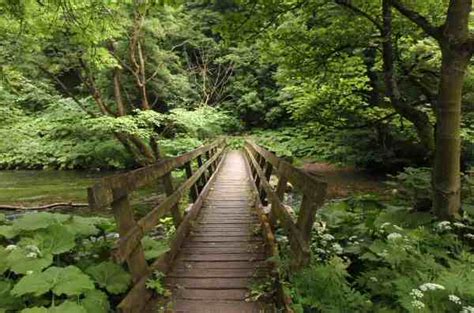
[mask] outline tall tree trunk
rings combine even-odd
[[[391,104],[396,112],[411,122],[414,126],[421,143],[430,154],[434,151],[435,143],[434,134],[434,130],[427,114],[419,110],[402,100],[399,90],[395,73],[394,58],[394,53],[392,39],[392,14],[390,0],[383,0],[382,5],[383,24],[382,27],[383,53],[383,59],[384,77],[387,95],[390,99]]]
[[[469,16],[472,6],[471,0],[452,0],[450,4],[445,25],[443,29],[443,37],[440,43],[442,54],[442,61],[437,112],[436,152],[433,172],[434,210],[437,215],[443,218],[450,218],[458,214],[461,204],[460,160],[461,156],[461,142],[460,138],[462,93],[465,74],[472,55],[472,48],[469,42]]]
[[[412,10],[397,0],[390,0],[392,5],[402,14],[420,27],[429,35],[437,40],[441,48],[442,56],[441,75],[439,86],[436,116],[437,123],[436,138],[436,146],[433,171],[433,210],[440,218],[451,218],[458,215],[461,203],[460,162],[461,151],[460,142],[462,90],[465,74],[474,49],[474,40],[469,32],[469,16],[472,9],[472,0],[450,0],[445,23],[440,27],[435,27],[425,18],[417,12]]]
[[[434,195],[433,204],[435,213],[442,218],[450,218],[458,213],[460,206],[460,192],[461,188],[460,177],[460,166],[461,146],[460,133],[461,111],[462,91],[465,73],[469,60],[466,56],[455,51],[448,51],[443,52],[437,112],[436,149],[435,153],[433,175],[433,187]]]

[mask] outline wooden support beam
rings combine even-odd
[[[195,202],[199,194],[199,192],[197,188],[197,183],[199,182],[195,182],[190,188],[190,196],[192,200],[192,202]],[[191,163],[189,162],[185,164],[185,168],[186,174],[188,179],[192,177],[193,173],[191,165]]]
[[[130,206],[128,195],[124,189],[113,189],[114,200],[112,204],[113,213],[118,227],[118,232],[121,237],[126,235],[129,231],[137,226],[137,224],[134,218],[133,212]],[[134,248],[130,253],[127,259],[128,267],[132,276],[132,280],[135,282],[139,280],[144,276],[148,274],[148,266],[144,254],[141,242],[137,242]]]
[[[166,195],[169,196],[173,194],[174,190],[172,179],[172,175],[171,172],[163,176],[162,180]],[[179,203],[178,203],[173,206],[170,209],[173,220],[175,227],[178,227],[181,222],[182,218],[181,213],[179,210]]]

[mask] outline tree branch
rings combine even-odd
[[[429,22],[426,18],[417,12],[409,8],[403,4],[398,0],[390,0],[392,6],[395,8],[403,15],[411,21],[416,24],[421,28],[422,28],[424,32],[436,39],[440,41],[442,36],[441,27],[436,27]]]
[[[381,32],[383,31],[383,28],[381,24],[374,18],[369,14],[363,11],[357,7],[352,4],[350,0],[335,0],[335,3],[348,9],[361,16],[362,16],[368,20]]]

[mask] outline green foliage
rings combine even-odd
[[[12,221],[2,220],[1,227],[10,229],[10,233],[4,231],[0,236],[0,272],[4,274],[4,278],[0,280],[0,307],[15,311],[27,307],[26,312],[78,312],[108,312],[110,307],[108,294],[119,295],[127,291],[130,285],[130,275],[121,266],[109,261],[111,249],[115,242],[116,235],[105,231],[111,231],[110,222],[107,218],[74,216],[63,214],[41,212],[43,213],[27,213]],[[50,294],[55,294],[57,299],[51,298]]]
[[[445,221],[435,221],[429,213],[417,212],[402,206],[395,206],[383,203],[372,196],[360,196],[330,202],[318,211],[312,235],[312,258],[310,266],[295,274],[286,268],[290,255],[283,253],[283,271],[288,277],[287,288],[293,298],[295,310],[301,312],[313,309],[328,312],[460,312],[474,302],[474,290],[470,281],[474,278],[472,272],[474,257],[472,250],[474,226],[471,217],[467,216],[462,220],[453,222]],[[283,252],[287,251],[287,241],[280,236],[280,245]]]
[[[86,273],[93,277],[96,283],[101,287],[105,289],[112,294],[118,294],[122,293],[126,291],[129,285],[131,280],[130,276],[121,266],[111,262],[102,262],[102,263],[92,266],[86,269]]]
[[[159,271],[155,271],[152,277],[147,280],[146,285],[147,288],[152,290],[158,294],[158,295],[165,296],[169,295],[169,291],[166,288],[166,284],[165,286],[164,279],[165,275]]]

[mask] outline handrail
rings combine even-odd
[[[289,163],[279,158],[274,154],[250,141],[246,139],[244,150],[259,197],[259,202],[264,203],[268,201],[271,205],[271,209],[269,213],[269,220],[272,228],[276,228],[278,221],[283,227],[289,235],[290,248],[293,254],[293,267],[298,268],[303,266],[309,262],[309,249],[311,236],[311,232],[317,208],[321,206],[325,199],[327,184],[323,181],[316,178],[295,167]],[[286,191],[288,181],[303,194],[303,199],[296,220],[283,203],[284,195]],[[272,187],[269,181],[272,174],[278,178],[278,183],[275,189]]]
[[[155,164],[144,167],[125,173],[104,178],[96,184],[88,189],[88,198],[89,204],[92,208],[97,209],[104,208],[111,205],[114,200],[114,189],[121,189],[128,193],[153,182],[169,173],[175,169],[182,166],[198,157],[203,155],[221,145],[225,139],[218,139],[211,144],[201,147],[177,157],[164,159]]]
[[[118,228],[119,238],[117,246],[113,254],[116,262],[121,263],[126,262],[130,271],[134,285],[118,307],[121,312],[127,312],[140,311],[152,294],[145,288],[145,283],[150,273],[156,269],[166,272],[190,228],[190,224],[202,205],[203,199],[209,190],[209,186],[220,164],[227,144],[224,139],[218,139],[211,144],[201,147],[177,157],[162,160],[155,164],[126,173],[104,178],[99,182],[88,189],[89,205],[93,208],[103,208],[111,205]],[[177,231],[169,251],[157,259],[150,267],[145,258],[141,240],[145,234],[154,228],[162,216],[169,213],[172,215]],[[129,194],[139,188],[158,181],[160,178],[165,186],[167,196],[162,203],[152,209],[147,215],[136,221],[129,200]],[[188,179],[177,188],[173,188],[171,171],[184,167]],[[193,203],[188,214],[183,218],[178,206],[181,198],[189,191]],[[193,173],[192,162],[197,161],[197,170]]]

